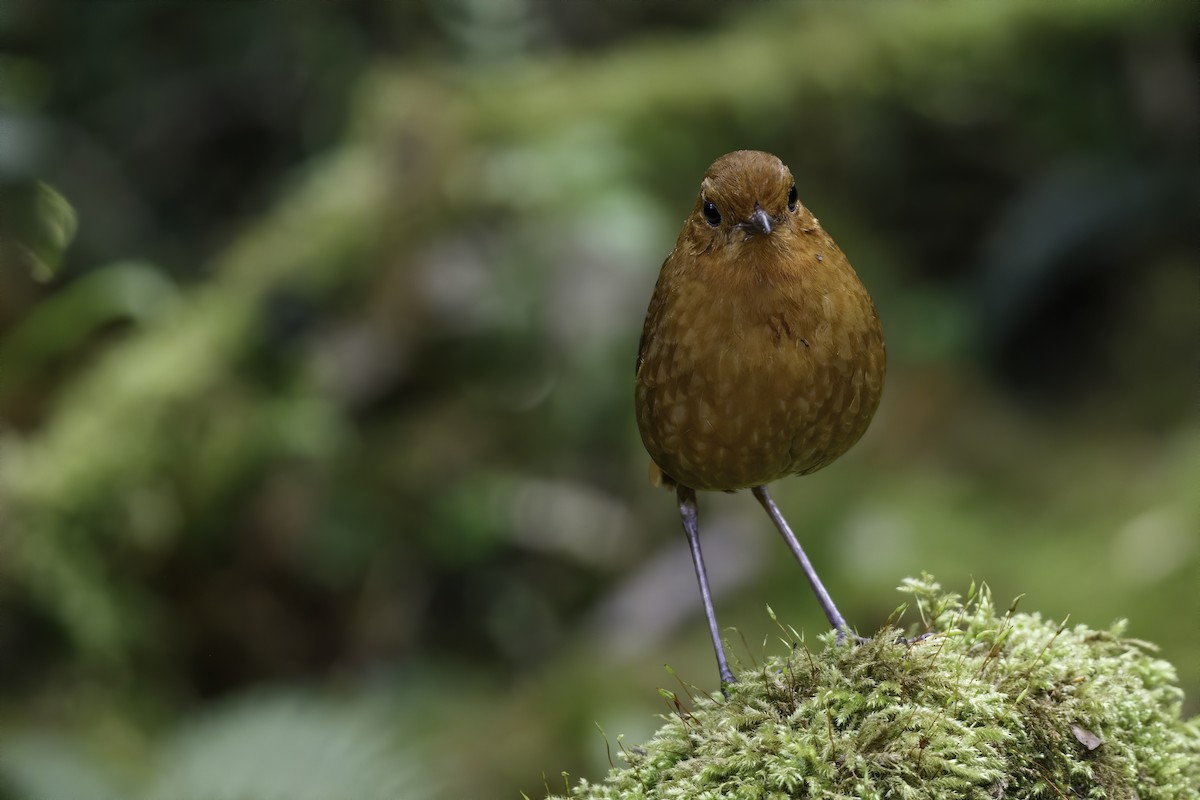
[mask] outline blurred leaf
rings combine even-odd
[[[4,739],[0,747],[0,785],[9,790],[14,800],[61,800],[65,798],[76,798],[80,800],[100,800],[124,796],[75,740],[60,736],[36,733],[29,733]],[[0,797],[9,798],[0,788]]]
[[[376,704],[354,707],[293,693],[274,693],[247,698],[191,722],[164,743],[160,765],[147,800],[329,800],[334,797],[361,800],[418,800],[432,796],[428,759],[421,755],[413,738],[401,738]]]
[[[0,785],[21,800],[104,800],[139,797],[149,800],[329,800],[334,797],[361,800],[420,800],[434,796],[430,761],[413,735],[398,733],[390,704],[376,700],[334,701],[296,692],[276,692],[243,698],[204,714],[166,735],[148,764],[136,765],[149,769],[144,793],[118,786],[77,738],[37,733],[9,737],[0,748]]]
[[[31,272],[35,280],[48,281],[53,277],[75,233],[77,225],[76,213],[70,203],[50,185],[41,180],[0,186],[0,270],[20,265]],[[11,127],[0,119],[0,136]]]
[[[122,262],[101,267],[82,276],[34,307],[10,334],[0,342],[0,397],[55,361],[70,355],[83,345],[89,337],[105,326],[120,321],[146,322],[164,313],[177,295],[175,287],[155,266],[141,262]]]

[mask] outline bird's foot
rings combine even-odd
[[[870,638],[861,636],[846,628],[838,628],[836,642],[839,646],[850,640],[853,644],[860,645],[866,644]],[[895,640],[895,644],[911,645],[919,643],[935,635],[931,632],[927,632],[915,637],[905,637],[899,634]]]
[[[729,698],[728,686],[737,682],[737,680],[729,669],[727,667],[720,670],[720,689],[723,696],[727,701]]]
[[[837,633],[836,644],[839,646],[843,645],[848,639],[855,645],[864,645],[869,639],[861,636],[845,627],[837,627]]]

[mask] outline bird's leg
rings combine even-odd
[[[696,498],[694,490],[679,484],[677,488],[678,504],[684,530],[689,542],[690,549],[719,670],[722,687],[726,684],[736,682],[728,665],[716,620],[712,598],[699,541],[696,505]]]
[[[796,559],[800,564],[830,623],[837,632],[837,640],[839,644],[848,636],[861,643],[863,639],[851,631],[844,618],[834,603],[821,581],[799,542],[768,493],[765,484],[752,489],[753,494],[764,508],[783,537]]]

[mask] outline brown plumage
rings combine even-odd
[[[707,170],[695,205],[662,269],[648,308],[637,359],[635,402],[639,430],[652,460],[651,477],[676,486],[724,682],[731,679],[718,636],[695,531],[695,489],[734,491],[752,487],[807,572],[832,624],[843,634],[848,629],[767,493],[764,485],[785,476],[811,473],[831,463],[863,435],[879,403],[885,375],[885,346],[876,307],[843,253],[798,198],[791,172],[776,156],[759,151],[737,151],[718,158]]]

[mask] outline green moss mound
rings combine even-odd
[[[889,628],[861,646],[836,645],[831,634],[822,637],[823,649],[811,652],[791,628],[784,631],[792,652],[743,672],[725,697],[666,693],[675,711],[645,747],[619,748],[627,766],[613,770],[601,784],[582,781],[570,791],[573,798],[888,798],[1101,798],[1200,798],[1200,719],[1184,722],[1180,715],[1182,695],[1172,665],[1154,657],[1152,644],[1123,637],[1124,622],[1106,631],[1049,622],[1034,614],[997,611],[986,588],[971,588],[965,600],[924,576],[901,586],[918,609],[927,636],[911,644],[897,643],[898,631]]]

